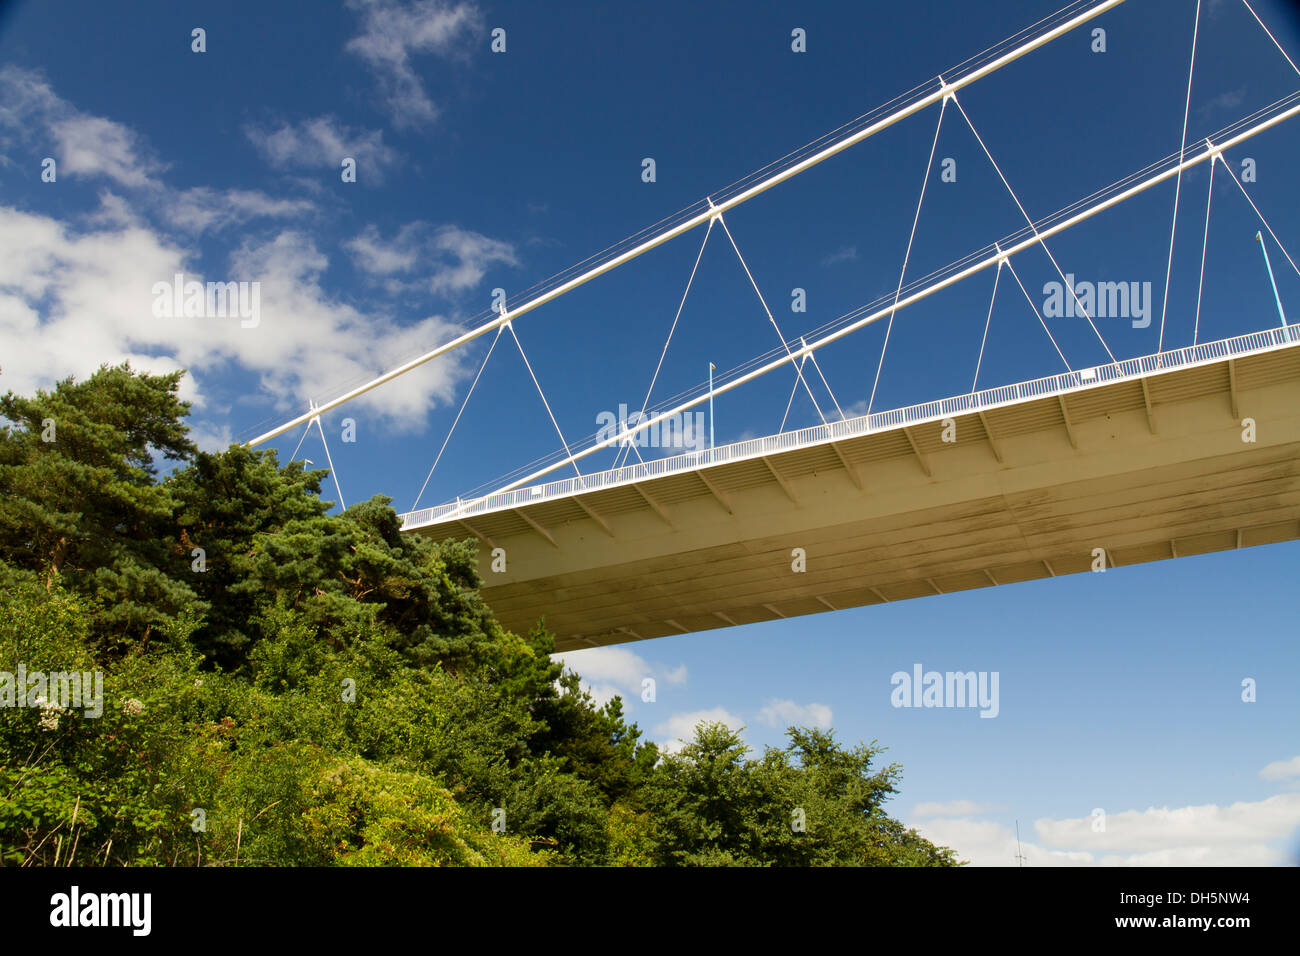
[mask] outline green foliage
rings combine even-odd
[[[526,839],[492,832],[487,826],[472,824],[450,793],[423,775],[386,770],[355,758],[325,769],[313,783],[311,807],[303,816],[305,836],[329,853],[329,862],[350,866],[545,865],[549,859],[547,852],[533,854]]]
[[[182,422],[190,406],[177,398],[181,372],[160,376],[136,374],[125,366],[103,369],[85,382],[61,381],[52,392],[39,391],[31,400],[9,393],[0,398],[0,415],[13,424],[0,426],[0,550],[9,566],[35,571],[50,585],[59,574],[72,578],[78,590],[100,600],[94,622],[98,633],[123,636],[130,631],[143,636],[194,601],[194,594],[176,571],[170,533],[172,504],[166,486],[156,482],[155,453],[172,460],[184,460],[195,451]]]
[[[882,804],[894,793],[902,769],[896,764],[873,771],[872,762],[883,750],[874,744],[846,749],[835,742],[832,732],[809,728],[789,727],[790,745],[783,749],[767,748],[761,759],[751,759],[739,734],[720,723],[698,725],[694,739],[659,764],[644,794],[654,836],[648,841],[642,839],[633,855],[652,843],[654,862],[665,865],[791,866],[864,865],[956,865],[952,852],[935,847],[882,812]]]
[[[476,544],[402,535],[388,499],[378,496],[335,515],[319,496],[324,473],[241,447],[211,454],[195,450],[182,423],[189,407],[177,397],[181,375],[141,376],[124,365],[28,398],[0,397],[0,668],[0,672],[91,673],[103,693],[94,707],[0,706],[0,865],[953,865],[954,858],[886,816],[880,805],[895,792],[899,767],[872,768],[876,745],[844,749],[827,732],[790,728],[790,746],[751,760],[737,733],[704,725],[680,754],[663,755],[626,721],[618,698],[600,707],[552,656],[554,641],[541,622],[525,636],[503,630],[479,595]],[[796,809],[807,815],[804,833],[790,828]]]

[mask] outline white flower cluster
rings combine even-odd
[[[36,696],[33,700],[33,704],[41,710],[38,725],[42,731],[54,731],[58,729],[61,715],[66,713],[65,709],[51,702],[47,701],[42,696]]]
[[[129,716],[137,716],[143,713],[144,705],[140,700],[132,698],[125,700],[122,704],[122,709],[123,713]]]

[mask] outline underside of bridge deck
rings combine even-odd
[[[415,528],[413,534],[479,539],[484,596],[505,626],[524,632],[543,616],[562,650],[618,643],[1089,571],[1104,565],[1111,574],[1130,564],[1279,542],[1300,537],[1300,348],[1289,347],[964,415],[738,461]],[[493,548],[505,549],[506,571],[492,571]]]

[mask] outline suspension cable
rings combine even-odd
[[[738,258],[756,293],[769,320],[776,332],[788,357],[793,357],[788,344],[762,294],[722,215],[718,213],[716,217],[721,224]],[[806,381],[802,373],[801,364],[794,364],[798,379],[802,382],[822,421],[826,425],[826,419],[816,398]]]
[[[331,476],[336,486],[336,490],[338,494],[340,509],[345,511],[347,507],[344,500],[336,468],[333,464],[332,459],[324,431],[320,416],[318,414],[314,419],[321,437],[330,471]]]
[[[1007,180],[1000,167],[991,154],[960,102],[954,93],[953,99],[992,165],[1036,237],[1040,235],[1037,227]],[[1064,286],[1068,290],[1106,351],[1112,363],[1117,361],[1113,353],[1095,324],[1089,311],[1084,307],[1073,286],[1066,278],[1061,268],[1045,242],[1040,242],[1040,246],[1047,255],[1061,279]],[[1180,158],[1180,173],[1182,156]]]
[[[640,411],[641,416],[644,415],[659,374],[661,370],[670,344],[691,288],[713,227],[714,221],[710,219],[702,242],[680,302],[679,306],[670,328]],[[616,452],[614,466],[618,467],[620,454]],[[626,460],[626,449],[620,449],[623,459]]]
[[[1294,270],[1300,275],[1300,269],[1269,223],[1236,175],[1225,159],[1223,163],[1226,170],[1238,187],[1262,223],[1283,253]]]
[[[511,334],[515,341],[525,365],[560,439],[566,453],[570,455],[569,462],[573,467],[578,477],[582,477],[582,473],[578,468],[568,443],[564,437],[535,374],[534,373],[511,322],[506,321],[504,327],[510,330]]]
[[[1179,170],[1190,168],[1299,114],[1299,103],[1237,134],[1220,146],[1213,146],[1104,200],[1042,230],[1034,228],[1033,235],[1020,240],[1004,251],[971,264],[901,299],[897,306],[900,310],[996,264],[1000,258],[1009,258],[1048,239],[1173,177]],[[782,356],[716,387],[708,394],[715,395],[730,391],[799,357],[824,347],[889,314],[891,308],[884,308],[866,315],[856,312],[859,317],[801,348],[798,352]],[[675,408],[655,415],[644,422],[570,455],[569,459],[552,464],[510,482],[488,494],[504,493],[529,483],[575,460],[592,454],[706,400],[708,395],[701,395],[683,402]],[[481,497],[465,503],[460,507],[473,506]]]
[[[483,372],[500,337],[504,327],[500,327],[494,338],[466,395],[424,481],[411,509],[413,511],[418,509],[419,501],[423,494],[465,410]]]
[[[1199,318],[1201,310],[1203,285],[1205,273],[1206,254],[1208,245],[1208,235],[1216,162],[1211,161],[1210,167],[1209,186],[1207,193],[1205,223],[1199,281],[1198,282],[1197,303],[1195,316],[1193,346],[1197,344],[1199,332]]]
[[[1176,184],[1167,263],[1166,284],[1163,298],[1157,354],[1163,352],[1163,340],[1170,284],[1182,176],[1181,171],[1176,180]],[[1188,75],[1184,117],[1180,146],[1179,159],[1183,158],[1186,147],[1186,138],[1190,107],[1190,100],[1196,56],[1201,0],[1197,0],[1195,15],[1192,47]]]
[[[328,411],[421,365],[457,348],[505,323],[509,316],[524,314],[704,223],[712,216],[735,207],[941,100],[949,93],[978,81],[1122,3],[1125,0],[1104,0],[955,80],[939,90],[920,97],[892,113],[798,161],[774,174],[725,199],[717,205],[698,213],[540,294],[439,346],[319,406],[319,411]],[[308,420],[312,416],[308,412],[250,440],[249,446],[261,444]]]
[[[989,330],[991,325],[991,317],[995,302],[1002,269],[1004,265],[1003,261],[999,260],[995,275],[995,280],[987,314],[985,327],[982,339],[976,368],[971,389],[972,394],[977,391],[978,379],[981,367]]]
[[[1247,0],[1243,0],[1243,3],[1255,19],[1296,73],[1300,76],[1300,70],[1292,59],[1263,22]]]
[[[1072,367],[1064,355],[1038,309],[1037,305],[1027,291],[1010,260],[1006,259],[1006,264],[1026,298],[1043,328],[1046,332],[1054,347],[1068,371],[1073,371]]]
[[[871,410],[883,367],[883,363],[890,338],[893,323],[916,233],[920,214],[924,200],[946,109],[948,97],[945,97],[941,104],[940,112],[927,163],[902,266],[892,309],[889,318],[873,385],[867,408],[869,414]]]

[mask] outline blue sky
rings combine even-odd
[[[0,9],[0,384],[22,392],[123,359],[156,370],[187,368],[196,431],[206,448],[244,439],[456,334],[504,289],[509,297],[747,175],[1054,12],[1056,5],[1016,0],[898,4],[719,2],[496,4],[432,0],[356,0],[344,4],[10,2]],[[644,643],[569,657],[599,693],[620,692],[651,739],[669,740],[703,713],[743,725],[753,747],[779,742],[785,719],[831,723],[846,740],[878,739],[906,769],[895,812],[977,863],[1010,864],[1017,818],[1029,863],[1275,863],[1300,853],[1300,661],[1290,595],[1300,547],[1291,543]],[[1179,150],[1195,2],[1132,0],[960,93],[958,99],[1025,207],[1038,218]],[[725,220],[787,338],[806,332],[896,288],[939,115],[933,107],[728,213]],[[593,434],[599,411],[640,406],[704,236],[700,228],[520,319],[515,327],[566,439]],[[488,336],[325,417],[346,501],[383,493],[410,509],[491,340]],[[555,431],[510,339],[501,339],[420,503],[440,504],[558,449]],[[914,279],[1021,228],[1024,221],[960,113],[946,108],[905,277]],[[660,401],[781,344],[728,242],[711,234],[653,393]],[[1052,253],[1078,279],[1153,283],[1155,321],[1097,320],[1117,358],[1156,351],[1175,189],[1170,182],[1053,240]],[[877,410],[969,391],[992,290],[990,271],[898,315],[872,405]],[[1239,0],[1203,0],[1187,127],[1189,145],[1299,89],[1300,78]],[[1250,206],[1221,169],[1216,175],[1199,324],[1201,342],[1277,324]],[[1003,276],[978,381],[982,388],[1064,370],[1024,296]],[[1204,165],[1183,177],[1164,336],[1166,348],[1192,342],[1208,180]],[[1260,136],[1228,158],[1256,162],[1250,194],[1289,250],[1296,245],[1298,120]],[[928,669],[1000,672],[1000,715],[891,707],[889,675],[919,662]],[[261,282],[261,321],[161,319],[151,313],[151,286],[180,272],[200,280]],[[776,432],[791,392],[791,372],[778,372],[717,400],[718,442]],[[862,412],[871,393],[885,331],[879,322],[820,354],[821,368],[845,412]],[[1074,368],[1106,358],[1087,323],[1062,319],[1052,330]],[[1300,14],[1285,0],[1251,2],[1293,60],[1300,51]],[[1056,272],[1044,254],[1032,251],[1014,263],[1036,304]],[[1300,279],[1274,244],[1269,249],[1283,302],[1300,316]],[[796,395],[789,424],[818,421],[810,399]],[[658,700],[639,701],[643,675],[657,676]],[[1258,680],[1258,702],[1239,700],[1244,677]],[[341,157],[357,160],[357,182],[341,181]],[[807,290],[807,313],[791,312],[791,289]],[[344,417],[356,419],[357,442],[338,440]],[[1092,832],[1092,809],[1107,811],[1106,834]],[[941,160],[954,160],[955,183],[937,179]],[[506,52],[490,51],[493,29],[505,29]],[[192,52],[193,28],[206,30],[206,52]],[[43,158],[56,160],[56,182],[42,182]],[[806,31],[807,52],[790,49],[793,29]],[[1106,52],[1092,51],[1094,26],[1106,30]],[[273,442],[287,459],[300,434]],[[324,461],[315,435],[301,454]]]

